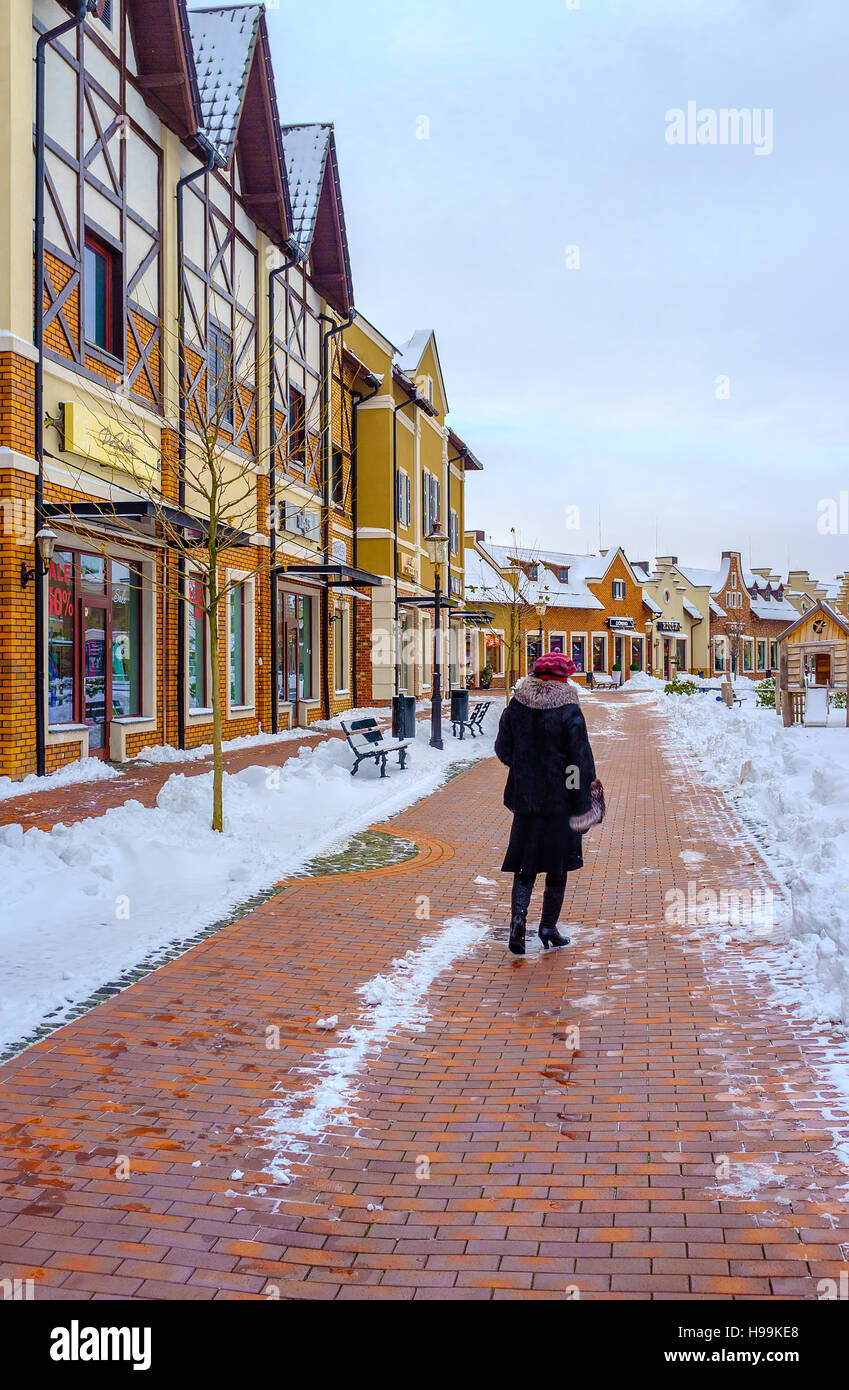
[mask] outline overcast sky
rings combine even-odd
[[[390,0],[325,0],[309,6],[282,0],[267,14],[283,121],[335,121],[358,307],[396,343],[425,325],[436,329],[454,425],[484,462],[485,472],[469,477],[467,522],[501,540],[514,523],[526,543],[583,552],[602,544],[621,543],[636,559],[674,553],[694,564],[715,564],[722,549],[738,549],[756,565],[805,566],[827,578],[849,566],[849,536],[819,534],[818,503],[847,489],[847,147],[846,56],[849,45],[847,0],[502,0],[432,0],[417,6]],[[773,111],[773,152],[758,154],[754,145],[673,145],[667,141],[667,111],[703,108]]]

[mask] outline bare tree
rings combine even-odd
[[[482,601],[491,603],[504,609],[506,614],[504,640],[506,655],[505,668],[508,692],[515,684],[521,669],[522,644],[526,635],[540,623],[535,610],[539,592],[547,596],[548,586],[531,579],[523,565],[532,568],[539,563],[524,547],[521,558],[523,563],[519,564],[519,545],[515,528],[511,528],[512,554],[506,567],[492,564],[495,575],[493,584],[479,588],[470,584],[466,586],[467,593],[476,602]]]

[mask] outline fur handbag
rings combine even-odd
[[[569,826],[575,832],[581,834],[585,833],[593,826],[602,823],[606,812],[606,806],[603,785],[599,779],[595,779],[590,785],[590,806],[587,811],[579,815],[569,816]]]

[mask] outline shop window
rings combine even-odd
[[[683,672],[687,667],[687,645],[685,640],[679,639],[676,642],[676,669]]]
[[[602,635],[592,637],[592,668],[594,672],[606,672],[606,638]]]
[[[549,652],[557,654],[564,654],[565,648],[565,638],[563,634],[559,634],[550,636],[549,643]]]
[[[503,643],[501,635],[496,633],[488,633],[485,638],[485,663],[491,666],[494,675],[503,675]]]
[[[206,588],[202,578],[195,576],[189,578],[187,593],[188,681],[189,708],[194,710],[207,708],[208,635],[206,609]]]
[[[527,637],[527,668],[529,672],[534,663],[543,653],[543,644],[538,635]]]
[[[221,424],[232,425],[233,419],[232,342],[228,335],[217,325],[211,323],[208,334],[207,391],[207,409],[210,420],[218,420]]]
[[[112,712],[114,717],[130,717],[140,715],[142,710],[141,683],[142,661],[142,595],[141,574],[137,567],[120,562],[112,562],[111,569],[112,590],[112,620],[111,635],[112,657]]]
[[[743,657],[743,671],[751,671],[753,668],[753,646],[751,642],[747,641],[743,643],[742,653]]]
[[[121,326],[121,308],[123,295],[122,254],[92,232],[86,231],[84,249],[84,326],[86,342],[116,358],[122,355]]]
[[[714,647],[714,668],[716,672],[724,672],[725,668],[725,650],[723,644],[717,642]]]
[[[779,643],[776,641],[770,641],[770,669],[775,670],[779,664]]]
[[[232,706],[242,706],[246,703],[245,680],[246,587],[244,583],[234,583],[230,589],[229,600],[229,655],[230,677],[230,702]]]
[[[763,641],[758,641],[757,646],[757,668],[760,672],[766,669],[767,642]]]
[[[586,648],[586,639],[582,636],[576,636],[572,638],[572,650],[571,659],[575,664],[577,672],[581,673],[585,671]]]
[[[71,551],[55,551],[50,564],[48,582],[48,723],[55,724],[74,722],[76,701],[74,645],[75,641],[74,558]]]
[[[304,466],[306,457],[306,414],[304,393],[290,385],[288,399],[288,414],[287,425],[288,455],[291,462],[297,463]]]

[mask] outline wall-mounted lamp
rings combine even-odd
[[[35,537],[38,555],[40,559],[43,573],[47,574],[57,538],[55,533],[50,528],[44,527],[37,532]],[[35,567],[29,569],[23,560],[21,564],[20,579],[21,588],[25,590],[29,582],[35,578],[36,572]]]

